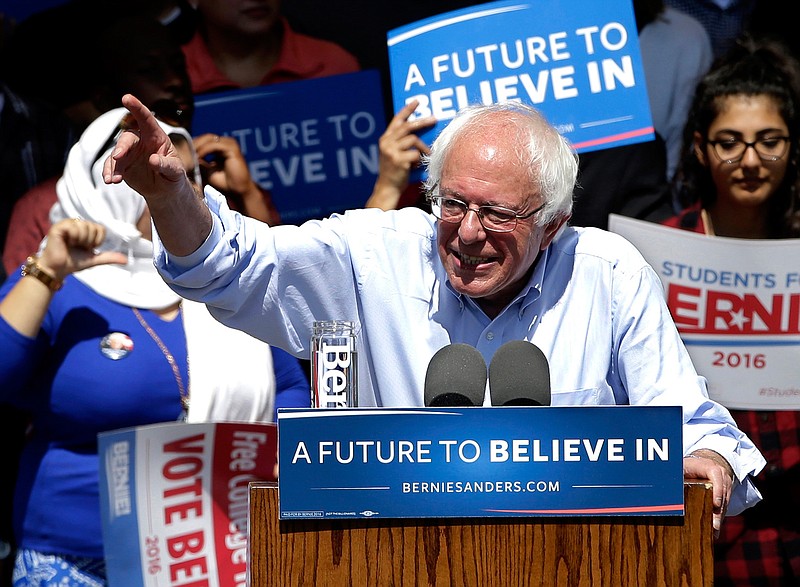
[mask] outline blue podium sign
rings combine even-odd
[[[237,138],[254,180],[270,193],[284,224],[298,224],[312,218],[324,218],[332,213],[362,207],[371,194],[378,171],[378,141],[386,126],[380,77],[378,70],[364,70],[359,72],[197,96],[192,132],[196,135],[209,132]]]
[[[435,115],[439,123],[421,136],[429,145],[461,107],[474,103],[499,103],[516,100],[538,107],[579,152],[654,140],[654,134],[631,0],[539,0],[530,2],[508,1],[491,2],[442,14],[389,31],[387,38],[394,110],[398,110],[413,99],[419,100],[416,116]]]
[[[443,408],[280,409],[278,414],[280,519],[472,517],[683,515],[682,418],[679,406],[574,406],[570,407]]]

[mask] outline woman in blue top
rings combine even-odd
[[[191,421],[272,421],[279,406],[309,406],[308,381],[295,357],[215,321],[203,305],[183,300],[165,285],[152,266],[151,219],[143,199],[126,185],[106,186],[100,177],[103,162],[121,125],[125,109],[114,110],[96,119],[70,153],[65,172],[57,187],[59,199],[51,213],[53,225],[38,253],[31,256],[20,274],[10,276],[0,289],[0,400],[19,406],[31,415],[30,434],[21,459],[14,505],[15,538],[19,547],[13,585],[105,585],[98,480],[97,434],[104,431],[179,419]],[[190,135],[183,129],[162,125],[184,150],[189,174],[199,180]]]

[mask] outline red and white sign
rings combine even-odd
[[[698,372],[708,379],[710,396],[727,407],[736,409],[800,410],[800,381],[797,376],[800,355],[800,239],[756,240],[713,237],[610,214],[609,228],[633,243],[657,272],[663,283],[668,306]]]
[[[246,581],[249,483],[253,481],[276,481],[277,445],[277,428],[275,424],[214,423],[189,424],[176,422],[121,430],[99,435],[101,507],[109,587],[175,586],[190,587],[245,587]]]

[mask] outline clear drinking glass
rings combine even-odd
[[[311,407],[322,408],[349,408],[358,406],[357,373],[357,358],[355,324],[351,321],[335,320],[333,321],[315,321],[311,344]]]

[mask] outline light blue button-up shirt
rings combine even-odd
[[[565,228],[541,256],[527,285],[498,317],[489,319],[473,300],[452,290],[438,255],[434,217],[415,207],[387,212],[376,209],[355,210],[298,226],[271,227],[228,210],[222,195],[206,187],[206,200],[212,212],[213,229],[203,246],[187,257],[170,257],[156,239],[156,263],[165,279],[181,296],[206,302],[218,320],[307,359],[314,320],[353,320],[359,325],[358,342],[359,406],[424,406],[424,378],[431,356],[450,343],[466,343],[478,348],[488,366],[496,349],[509,340],[526,339],[537,345],[549,360],[553,405],[682,405],[685,453],[701,448],[713,449],[728,459],[740,481],[764,468],[764,458],[737,428],[726,409],[708,398],[705,379],[697,374],[667,308],[659,278],[637,250],[619,235],[593,228]],[[748,481],[737,488],[728,510],[732,514],[759,500],[758,493]]]

